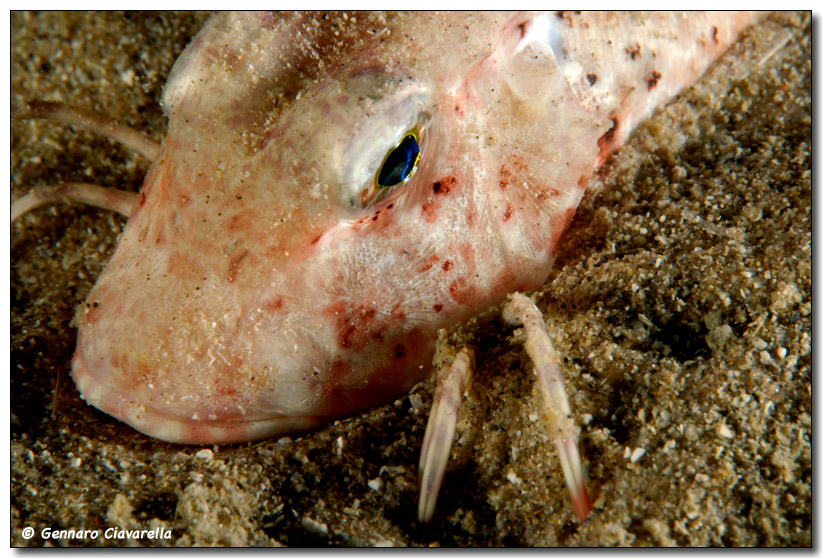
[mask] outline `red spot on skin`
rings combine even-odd
[[[317,243],[322,237],[324,235],[320,234],[316,236],[315,236],[311,242],[310,244],[313,245]]]
[[[618,147],[624,143],[625,137],[621,123],[621,119],[618,114],[612,113],[608,118],[612,121],[613,125],[605,134],[599,138],[597,143],[599,150],[595,160],[595,169],[599,170],[608,162],[610,155],[614,153]],[[624,100],[621,104],[622,109],[626,109],[626,104]],[[607,172],[607,168],[606,170],[602,172]]]
[[[442,264],[442,268],[444,271],[448,271],[453,268],[453,262],[449,260],[447,260]]]
[[[445,195],[449,194],[456,185],[456,179],[453,177],[447,177],[439,181],[434,182],[432,189],[435,195]]]
[[[426,262],[420,270],[420,272],[425,272],[431,269],[436,262],[439,261],[439,257],[436,255],[431,255],[426,261]]]
[[[645,79],[647,86],[649,91],[655,88],[658,83],[659,79],[662,77],[660,73],[656,71],[653,71],[647,75]]]
[[[598,139],[598,145],[601,155],[603,154],[610,153],[610,144],[614,141],[619,125],[619,119],[616,115],[609,118],[613,122],[613,126]]]
[[[510,204],[507,204],[505,210],[503,214],[503,221],[506,222],[510,219],[513,213],[513,210]]]
[[[625,48],[626,53],[629,55],[632,60],[636,60],[637,58],[641,56],[641,48],[639,44],[636,44]]]
[[[433,310],[437,313],[439,313],[443,308],[444,307],[443,304],[438,303],[433,305]]]
[[[162,244],[165,242],[164,233],[164,221],[158,222],[157,233],[155,239],[155,244]]]
[[[456,177],[449,176],[433,183],[432,188],[433,196],[429,196],[426,202],[422,204],[421,208],[425,221],[431,223],[435,222],[437,218],[436,214],[440,206],[439,196],[444,196],[453,192],[457,185]]]
[[[509,186],[511,179],[511,173],[504,165],[500,167],[499,184],[500,189],[504,191]]]
[[[560,192],[556,189],[548,186],[546,186],[535,194],[537,200],[541,203],[551,198],[560,196]]]
[[[249,250],[245,250],[240,254],[230,259],[228,267],[228,277],[227,279],[229,283],[233,282],[239,270],[240,264],[245,257],[249,254]]]
[[[504,164],[500,168],[498,185],[504,191],[509,186],[513,184],[515,180],[514,173]],[[511,152],[510,157],[510,161],[513,165],[515,170],[521,179],[523,175],[528,172],[528,165],[522,157]]]
[[[217,393],[223,396],[228,397],[232,397],[237,394],[237,390],[234,386],[227,383],[222,383],[217,386]]]
[[[374,214],[365,216],[355,221],[355,226],[351,228],[356,232],[360,231],[356,226],[369,225],[373,226],[369,230],[386,230],[391,222],[391,217],[388,212],[395,206],[392,203],[384,208],[377,210]],[[373,227],[375,223],[381,228],[375,229]]]
[[[139,195],[138,207],[143,207],[146,201],[146,195],[145,190],[142,190]]]
[[[467,285],[467,281],[462,276],[454,281],[449,286],[449,292],[454,301],[462,305],[466,304],[475,296],[476,290],[475,286],[471,285]]]
[[[528,165],[526,161],[520,155],[512,154],[512,160],[516,169],[520,172],[524,172],[528,170]]]
[[[406,317],[405,312],[401,304],[397,304],[391,311],[391,317],[395,322],[402,323],[406,321]]]
[[[144,242],[147,236],[149,229],[147,225],[144,225],[142,229],[142,234],[140,235],[139,242]]]
[[[178,197],[178,203],[181,207],[185,207],[189,205],[191,201],[191,198],[189,193],[185,192],[181,192]]]
[[[231,234],[247,230],[251,228],[257,216],[256,211],[252,210],[246,210],[231,216],[225,227],[226,231]]]
[[[266,312],[271,313],[275,313],[283,308],[284,303],[282,298],[278,296],[274,297],[274,298],[267,300],[263,304],[263,308]]]
[[[714,44],[718,44],[718,29],[715,25],[711,27],[712,36],[712,40]]]
[[[389,229],[393,220],[393,214],[389,210],[394,206],[392,205],[376,211],[376,213],[369,218],[366,218],[367,225],[371,228],[368,230],[383,231]]]
[[[578,186],[583,189],[585,189],[586,188],[589,181],[589,176],[585,175],[581,175],[579,179],[578,180]]]
[[[382,334],[388,328],[388,324],[376,322],[377,312],[375,308],[362,305],[348,307],[341,301],[330,306],[328,311],[334,318],[337,331],[336,340],[339,347],[352,350],[362,350],[371,340],[382,341]]]

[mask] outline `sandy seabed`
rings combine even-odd
[[[554,447],[534,420],[539,402],[519,335],[496,320],[463,326],[449,335],[454,343],[467,339],[479,348],[475,387],[467,400],[434,521],[424,526],[416,521],[418,455],[433,390],[432,380],[395,402],[297,438],[209,448],[173,445],[146,437],[82,402],[69,375],[76,331],[70,326],[75,307],[83,302],[112,251],[126,219],[90,208],[57,204],[26,216],[11,228],[11,542],[13,546],[130,544],[128,539],[103,537],[106,529],[171,532],[171,537],[131,539],[135,545],[656,546],[810,546],[811,541],[811,23],[809,15],[781,14],[756,28],[696,87],[644,125],[594,182],[560,248],[560,258],[538,299],[563,362],[570,399],[581,424],[581,448],[595,513],[580,526],[566,493]],[[11,13],[11,90],[13,103],[35,96],[103,111],[161,141],[167,124],[158,105],[163,83],[175,59],[205,19],[203,14]],[[107,140],[47,122],[12,122],[11,177],[12,199],[32,185],[74,180],[138,190],[148,164]],[[98,538],[44,540],[44,528],[97,530]],[[791,40],[766,58],[767,46],[787,34]],[[34,528],[34,538],[23,538],[25,527]]]

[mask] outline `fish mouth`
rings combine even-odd
[[[82,398],[90,405],[118,419],[144,434],[167,442],[185,444],[223,444],[244,442],[315,429],[325,422],[322,417],[274,415],[262,417],[241,417],[210,420],[199,420],[184,418],[145,404],[128,392],[118,388],[111,380],[106,381],[92,371],[78,348],[72,360],[72,376]]]

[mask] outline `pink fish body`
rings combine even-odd
[[[151,436],[182,443],[236,442],[303,430],[397,397],[429,374],[437,332],[501,303],[509,293],[535,288],[546,280],[559,242],[593,173],[641,120],[700,75],[756,16],[748,14],[526,14],[468,13],[358,14],[355,20],[324,21],[319,14],[216,14],[177,61],[163,97],[170,128],[114,255],[78,315],[79,333],[72,373],[84,400]],[[385,189],[375,183],[386,158],[410,133],[417,139],[421,158],[408,178]]]

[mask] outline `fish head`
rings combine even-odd
[[[349,413],[392,400],[428,375],[438,331],[500,303],[509,292],[534,288],[546,279],[561,235],[567,227],[593,168],[599,125],[574,99],[548,47],[539,41],[522,44],[529,14],[359,14],[350,17],[295,14],[216,14],[176,62],[162,98],[170,129],[116,250],[77,318],[79,330],[72,375],[86,401],[154,437],[184,443],[215,443],[248,440],[305,429]]]

